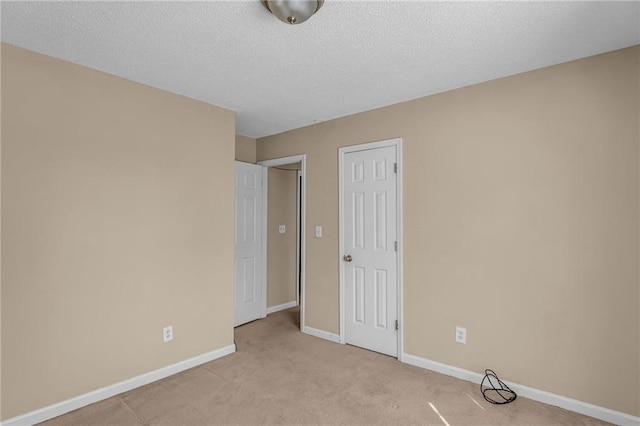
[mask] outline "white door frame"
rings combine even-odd
[[[397,264],[397,312],[399,325],[398,334],[398,350],[397,359],[402,362],[403,347],[403,267],[402,198],[402,138],[391,139],[339,148],[339,162],[338,166],[339,176],[339,261],[340,311],[340,343],[345,344],[345,266],[342,257],[345,253],[344,228],[344,158],[347,153],[387,147],[396,147],[397,170],[396,189],[397,199],[396,206],[398,249],[396,254]]]
[[[305,331],[305,303],[306,293],[305,289],[306,251],[306,225],[306,154],[292,156],[256,162],[263,167],[263,229],[262,241],[264,254],[263,259],[264,275],[263,288],[266,296],[267,264],[267,240],[268,228],[267,223],[268,201],[268,167],[279,166],[300,162],[301,166],[300,174],[302,175],[301,199],[300,206],[301,210],[300,227],[300,256],[301,262],[300,281],[301,279],[300,287],[302,291],[300,298],[300,323],[301,331]],[[265,295],[265,312],[266,310],[266,297]]]
[[[300,305],[301,270],[300,268],[301,252],[301,211],[301,203],[302,205],[301,190],[302,187],[301,182],[302,173],[299,169],[296,174],[296,302]]]

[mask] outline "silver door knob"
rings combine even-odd
[[[352,256],[350,255],[344,255],[343,260],[347,262],[351,262],[352,260]]]

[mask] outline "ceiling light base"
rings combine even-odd
[[[321,8],[324,3],[324,0],[260,0],[266,9],[280,20],[291,25],[301,24],[307,20],[312,16]]]

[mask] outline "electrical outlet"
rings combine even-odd
[[[466,340],[467,332],[466,328],[460,327],[456,327],[455,341],[462,344],[466,344]]]
[[[173,338],[173,328],[172,326],[168,326],[163,328],[163,342],[166,343],[172,340]]]
[[[286,226],[284,225],[279,225],[279,228],[278,229],[280,234],[284,234],[286,231]]]

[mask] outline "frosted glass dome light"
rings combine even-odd
[[[280,20],[286,23],[294,25],[302,23],[306,21],[320,9],[324,3],[324,0],[261,0],[264,6],[274,15]]]

